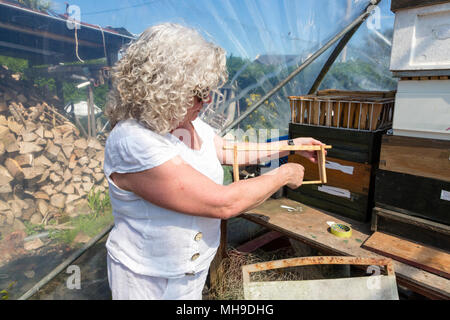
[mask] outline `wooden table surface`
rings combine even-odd
[[[315,248],[324,254],[348,256],[369,257],[382,257],[361,247],[371,234],[370,223],[363,223],[309,207],[299,202],[284,198],[278,199],[269,199],[261,205],[239,216],[270,229],[275,230],[289,237],[302,242]],[[450,299],[450,280],[428,272],[394,260],[394,266],[397,280],[399,284],[413,291],[434,299]],[[352,227],[352,236],[346,239],[337,237],[330,233],[328,222],[342,223]],[[281,205],[292,207],[298,210],[290,212]]]

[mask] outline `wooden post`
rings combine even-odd
[[[90,84],[87,90],[87,114],[88,132],[88,136],[90,137],[92,136],[91,125],[90,114],[91,110],[90,105],[90,95],[91,91]]]
[[[88,124],[89,136],[96,137],[97,133],[95,119],[94,99],[93,94],[93,88],[91,83],[88,88]]]
[[[235,143],[233,150],[233,170],[234,180],[235,182],[239,181],[239,171],[238,154],[237,146]]]

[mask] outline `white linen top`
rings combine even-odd
[[[179,156],[192,167],[218,184],[223,184],[223,170],[217,157],[214,141],[215,131],[208,125],[198,118],[191,123],[202,141],[201,150],[193,150],[170,133],[163,136],[148,129],[135,120],[130,119],[118,122],[107,138],[105,149],[104,171],[109,183],[109,190],[115,225],[109,235],[106,245],[109,255],[115,260],[123,264],[135,273],[157,277],[176,278],[201,271],[209,267],[219,245],[220,239],[220,219],[193,216],[162,208],[149,202],[132,192],[126,191],[115,185],[109,175],[114,172],[121,173],[138,172],[156,167],[173,158]]]

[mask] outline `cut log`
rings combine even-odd
[[[35,199],[39,199],[50,200],[49,194],[45,193],[47,192],[38,191],[33,194],[33,195]]]
[[[0,157],[5,154],[6,151],[4,143],[0,141]]]
[[[2,139],[8,134],[10,134],[10,132],[9,128],[4,126],[0,125],[0,139]]]
[[[0,184],[0,194],[8,194],[12,192],[12,188],[10,184],[11,183],[7,183],[3,184]]]
[[[103,146],[101,144],[97,139],[93,138],[89,138],[88,143],[88,147],[91,148],[92,148],[98,151],[101,150],[103,150]]]
[[[65,186],[62,190],[63,193],[68,194],[74,194],[75,192],[75,190],[72,184],[69,184]]]
[[[0,166],[0,185],[5,185],[14,180],[14,178],[10,173],[7,168],[6,168],[1,165]]]
[[[43,216],[39,213],[37,212],[33,214],[30,218],[30,223],[36,225],[38,225],[42,223]]]
[[[73,152],[72,155],[70,157],[68,166],[70,169],[74,169],[77,163],[76,160],[76,156]]]
[[[64,182],[66,182],[72,178],[72,174],[70,170],[68,169],[67,168],[64,172],[63,177]]]
[[[14,159],[20,167],[28,167],[33,165],[33,154],[29,153],[31,154],[25,154],[16,156]]]
[[[17,162],[16,160],[9,158],[7,158],[4,163],[6,167],[11,175],[13,177],[17,180],[20,181],[24,179],[24,175],[23,171],[21,167]]]
[[[49,184],[50,185],[41,186],[41,190],[44,192],[49,196],[50,196],[57,192],[54,190],[53,186]],[[50,198],[46,199],[49,200],[49,199]]]
[[[50,173],[50,180],[55,184],[61,182],[63,180],[61,176],[57,175],[55,172],[51,172],[53,173]]]
[[[52,196],[51,195],[50,201],[51,205],[52,205],[58,208],[64,208],[66,197],[65,195],[60,194],[56,194]]]
[[[77,200],[81,198],[81,196],[76,194],[70,194],[68,195],[67,196],[65,204],[66,204],[66,205],[73,202],[73,201]]]
[[[38,137],[38,135],[33,132],[26,132],[22,134],[23,141],[26,142],[31,142],[35,141]]]
[[[62,149],[66,158],[70,158],[72,154],[74,148],[73,145],[69,144],[64,144],[62,147]]]
[[[56,160],[63,164],[65,164],[67,161],[66,156],[65,158],[64,152],[59,152],[56,158]]]
[[[22,208],[20,204],[15,200],[12,200],[8,201],[8,203],[9,207],[10,205],[11,211],[14,215],[15,218],[20,218],[22,215]]]
[[[63,170],[60,163],[58,162],[54,162],[49,169],[51,171],[53,171],[57,173],[58,175],[62,175],[62,170]]]
[[[56,192],[57,193],[61,193],[63,189],[65,186],[66,185],[62,182],[60,183],[55,186],[54,187],[54,188]]]
[[[96,173],[93,175],[96,183],[98,183],[104,178],[104,174],[102,173]]]
[[[84,167],[82,171],[84,173],[82,174],[93,175],[94,173],[95,172],[91,169],[87,167]]]
[[[96,160],[102,163],[103,163],[104,159],[104,151],[102,150],[103,151],[99,151],[96,153],[95,160]]]
[[[49,139],[53,139],[53,133],[49,130],[44,130],[44,138]]]
[[[26,154],[30,153],[39,152],[43,150],[43,148],[35,143],[33,142],[19,142],[19,150],[20,154]]]
[[[52,162],[43,155],[41,155],[34,160],[34,165],[39,166],[50,167],[52,166]]]
[[[82,168],[78,166],[77,166],[72,170],[72,174],[75,176],[76,174],[77,176],[82,174]]]
[[[82,138],[77,140],[74,143],[74,147],[78,149],[82,149],[83,150],[87,148],[88,144],[86,140],[87,139]]]
[[[49,159],[53,161],[56,160],[57,157],[60,151],[60,147],[51,142],[48,143],[45,154],[48,158]]]
[[[92,169],[99,166],[100,164],[100,162],[94,159],[91,159],[89,163],[88,167]]]
[[[8,126],[9,130],[17,135],[20,135],[22,133],[24,126],[13,120],[8,120]]]
[[[78,160],[78,163],[82,166],[83,166],[87,165],[90,161],[88,157],[86,156],[83,157]]]
[[[2,212],[10,209],[10,208],[7,202],[5,201],[1,201],[0,199],[0,212]]]
[[[74,154],[75,154],[77,158],[82,158],[80,157],[86,156],[86,151],[83,149],[75,148],[74,150]]]
[[[40,184],[46,181],[49,176],[50,173],[49,170],[45,170],[40,178],[37,182],[39,184]]]
[[[1,139],[1,140],[4,144],[7,152],[10,153],[18,152],[19,150],[19,146],[15,137],[14,134],[10,133]]]
[[[23,168],[24,178],[26,180],[30,180],[41,177],[45,170],[45,168],[41,166],[36,166],[28,168]]]
[[[42,215],[41,219],[42,221],[42,217],[46,215],[49,209],[48,204],[48,202],[43,199],[39,199],[36,201],[38,212]]]
[[[38,145],[44,147],[46,147],[47,143],[47,140],[43,138],[38,137],[36,141],[34,142]]]

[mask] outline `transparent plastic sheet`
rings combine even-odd
[[[390,11],[390,1],[382,1],[369,19],[364,22],[341,53],[325,77],[319,89],[361,90],[366,91],[386,91],[395,90],[397,86],[397,80],[393,78],[390,70],[390,59],[395,15]]]
[[[41,60],[27,61],[23,48],[35,32],[52,30],[53,20],[65,19],[66,5],[64,1],[52,1],[51,7],[33,11],[45,20],[32,19],[22,11],[16,13],[9,30],[11,37],[17,37],[21,42],[0,51],[1,78],[0,83],[0,105],[4,100],[5,110],[0,111],[2,126],[7,128],[18,142],[32,142],[33,135],[23,136],[14,124],[7,125],[10,119],[20,125],[20,116],[16,120],[9,108],[12,102],[22,105],[26,112],[25,121],[31,120],[30,112],[46,102],[45,111],[34,120],[36,127],[24,125],[41,139],[42,150],[31,152],[34,160],[44,154],[50,162],[40,176],[31,179],[33,183],[18,182],[15,177],[7,183],[12,187],[1,194],[0,217],[0,285],[1,297],[18,298],[112,221],[111,209],[107,200],[107,185],[103,176],[101,154],[108,127],[103,112],[109,87],[107,69],[111,42],[125,43],[151,25],[168,21],[192,26],[226,50],[229,70],[229,81],[222,91],[225,97],[225,102],[204,109],[200,117],[219,130],[255,103],[359,15],[369,4],[369,0],[297,0],[281,1],[269,0],[177,1],[173,0],[133,1],[71,1],[67,16],[89,24],[82,26],[77,34],[73,28],[69,33],[52,38],[46,33],[30,52],[42,52]],[[306,94],[335,46],[334,45],[242,122],[239,126],[242,130],[255,129],[278,129],[280,136],[286,134],[290,115],[288,96]],[[75,271],[59,275],[58,296],[45,292],[41,298],[87,297],[76,293]],[[97,142],[88,139],[83,130],[88,134],[88,104],[92,97],[96,121],[90,125]],[[11,149],[0,155],[0,165],[7,170],[6,159],[21,156],[20,150]],[[58,39],[65,43],[68,54],[62,58],[53,53]],[[373,66],[377,63],[375,40],[368,43],[375,48],[363,58]],[[65,127],[59,129],[61,139],[71,137],[67,143],[58,140],[51,130],[65,125],[76,127],[68,134]],[[63,156],[53,158],[46,153],[50,145],[56,145]],[[87,29],[92,31],[92,46],[83,46]],[[76,173],[68,164],[75,153]],[[363,89],[379,89],[374,83],[367,83]],[[32,168],[37,163],[23,164],[23,168]],[[13,41],[2,34],[1,42]],[[64,200],[51,198],[59,194],[64,195]],[[363,34],[355,45],[367,40]],[[83,268],[80,277],[90,277]],[[334,76],[323,81],[336,81],[338,74]],[[96,267],[91,265],[88,269],[95,275]],[[358,89],[348,85],[344,89]],[[13,7],[18,1],[9,1]],[[77,185],[72,192],[70,184]],[[339,83],[330,85],[340,88]],[[44,130],[41,137],[40,124]],[[50,173],[45,178],[45,170]],[[74,149],[67,148],[71,143]]]

